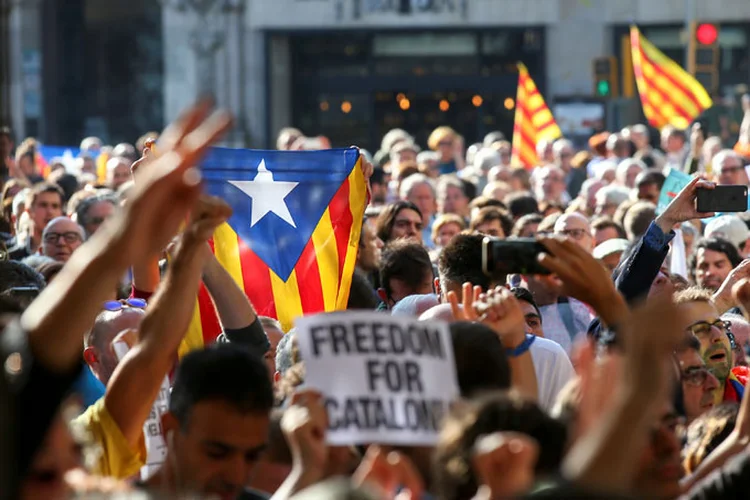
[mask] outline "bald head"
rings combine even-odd
[[[67,262],[73,252],[83,243],[84,237],[84,231],[82,227],[66,216],[61,216],[53,219],[46,225],[42,233],[42,254],[61,262]]]
[[[434,306],[427,310],[419,316],[419,321],[427,321],[436,320],[448,322],[453,322],[454,318],[450,304],[445,303]],[[462,307],[459,303],[459,308],[463,308]]]
[[[145,314],[144,310],[136,308],[126,307],[118,311],[103,311],[97,317],[93,327],[84,338],[84,358],[94,374],[102,383],[107,384],[118,362],[111,347],[111,343],[118,334],[129,329],[138,329]]]
[[[589,253],[593,252],[594,244],[594,240],[591,233],[591,228],[588,219],[579,213],[574,212],[560,216],[557,220],[554,227],[554,233],[558,235],[562,235],[567,237],[574,241]]]
[[[391,312],[392,316],[409,317],[417,318],[431,308],[439,304],[439,301],[436,294],[422,294],[418,295],[411,295],[404,298],[395,304]]]

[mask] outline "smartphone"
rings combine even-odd
[[[550,272],[538,262],[538,255],[546,251],[545,247],[534,239],[530,238],[502,239],[487,237],[483,239],[482,258],[483,272],[490,276],[500,276],[510,274],[550,274]]]
[[[744,185],[718,185],[713,189],[698,188],[697,192],[696,201],[696,209],[700,212],[744,212],[748,210],[748,187]]]

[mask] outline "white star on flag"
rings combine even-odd
[[[272,212],[296,229],[295,223],[284,200],[298,184],[299,182],[275,181],[272,173],[267,169],[263,158],[258,167],[258,173],[253,181],[227,181],[252,198],[251,228],[267,214]]]

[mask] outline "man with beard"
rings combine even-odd
[[[734,339],[729,328],[731,324],[720,319],[716,308],[711,300],[711,291],[697,287],[691,287],[675,295],[675,302],[679,307],[687,325],[686,333],[690,333],[700,341],[700,353],[707,367],[719,381],[719,385],[714,391],[714,403],[718,404],[723,401],[741,401],[750,371],[747,367],[733,367],[731,351]]]

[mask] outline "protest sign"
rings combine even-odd
[[[305,386],[319,390],[323,394],[329,421],[327,440],[330,445],[370,444],[434,445],[443,419],[451,403],[459,394],[449,329],[447,323],[422,321],[373,312],[341,312],[302,317],[296,323],[300,353],[306,369]]]
[[[659,197],[656,211],[657,215],[661,214],[682,189],[691,181],[692,177],[688,174],[675,169],[670,169],[662,188]]]
[[[140,470],[141,479],[145,480],[155,473],[159,469],[166,459],[167,447],[162,433],[161,422],[162,415],[168,411],[168,406],[170,391],[170,387],[169,378],[165,376],[160,387],[158,396],[154,402],[149,416],[144,423],[143,430],[144,437],[147,454],[146,464]],[[113,344],[114,352],[121,361],[130,349],[125,342],[117,342]]]

